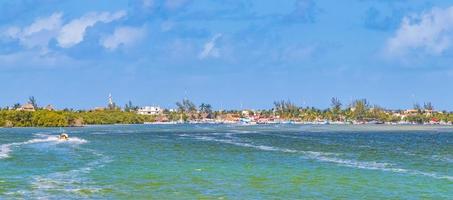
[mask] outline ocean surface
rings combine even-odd
[[[115,125],[65,129],[70,135],[69,141],[59,141],[56,137],[60,133],[59,129],[26,128],[0,129],[0,199],[227,199],[453,199],[453,128],[436,126],[330,125],[268,125],[250,126],[228,125]]]

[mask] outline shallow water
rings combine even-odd
[[[0,129],[0,199],[44,198],[49,199],[78,199],[82,198],[101,199],[384,199],[420,199],[450,199],[453,195],[453,129],[448,127],[408,126],[348,126],[274,125],[252,126],[218,125],[132,125],[128,126],[98,126],[66,129],[71,138],[68,142],[55,139],[60,129],[17,128],[11,129]]]

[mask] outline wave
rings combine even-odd
[[[11,144],[3,144],[5,145],[0,145],[0,159],[8,158],[9,156],[10,151],[11,153]]]
[[[307,151],[303,151],[285,148],[273,147],[274,146],[258,145],[237,141],[233,139],[220,139],[212,137],[206,136],[195,136],[194,139],[206,141],[211,141],[234,145],[237,146],[252,148],[265,151],[275,151],[287,153],[297,153],[302,155],[306,158],[315,160],[323,162],[333,163],[342,166],[360,169],[388,171],[396,173],[400,173],[414,175],[420,175],[438,179],[445,179],[453,182],[453,176],[441,175],[434,173],[425,172],[421,171],[399,168],[394,167],[394,164],[389,163],[373,162],[361,161],[338,158],[338,156],[342,154],[326,152]]]
[[[301,136],[300,137],[296,136],[293,136],[281,134],[265,133],[261,133],[260,135],[268,136],[273,137],[287,138],[296,139],[306,140],[310,138],[307,137]]]
[[[101,187],[93,180],[85,176],[94,170],[100,168],[113,161],[110,156],[107,156],[101,153],[91,149],[80,148],[80,150],[88,152],[97,157],[96,159],[79,168],[67,171],[60,171],[42,175],[32,176],[30,179],[31,190],[29,189],[11,192],[5,194],[17,197],[20,196],[35,199],[33,198],[50,197],[58,197],[55,199],[64,199],[64,197],[70,197],[76,195],[85,195],[100,192],[106,188]]]
[[[57,143],[55,144],[61,143],[78,144],[82,144],[87,143],[87,141],[83,139],[75,137],[71,137],[67,140],[61,140],[57,138],[59,137],[54,135],[36,134],[37,136],[42,137],[46,137],[44,138],[36,138],[23,142],[19,142],[4,144],[0,145],[0,159],[8,158],[12,150],[12,147],[16,147],[18,146],[31,144],[42,143]]]
[[[453,157],[449,156],[447,156],[435,155],[430,158],[434,160],[450,163],[453,163]]]
[[[67,140],[61,140],[56,136],[50,136],[46,138],[42,138],[32,139],[27,141],[19,144],[26,144],[43,143],[62,143],[79,144],[83,144],[87,142],[86,140],[79,138],[75,137],[71,137]]]
[[[79,151],[84,151],[94,155],[94,160],[93,160],[78,168],[66,171],[59,171],[47,174],[31,176],[29,180],[30,188],[22,190],[10,192],[5,192],[4,194],[16,197],[25,197],[35,199],[39,199],[43,197],[51,197],[52,200],[54,196],[59,196],[55,199],[64,199],[64,197],[70,197],[76,195],[85,195],[88,193],[95,193],[105,189],[100,187],[92,180],[83,175],[88,174],[95,169],[100,168],[113,161],[111,157],[92,149],[84,148],[78,148]]]
[[[104,135],[109,133],[106,132],[92,132],[88,134],[95,135]]]
[[[262,145],[256,145],[251,143],[239,142],[234,140],[236,139],[218,139],[213,137],[205,136],[196,136],[195,139],[207,141],[212,141],[224,143],[239,146],[253,148],[266,151],[276,151],[288,153],[301,153],[309,155],[336,155],[333,153],[322,152],[304,151],[300,151],[286,148],[282,148],[270,146]]]
[[[234,130],[229,130],[234,133],[244,134],[255,133],[259,133],[257,131],[247,130],[238,130],[232,129]]]

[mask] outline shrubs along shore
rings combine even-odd
[[[132,124],[155,123],[232,123],[259,124],[277,123],[320,124],[417,124],[436,124],[451,125],[453,121],[453,113],[445,111],[435,111],[431,103],[425,103],[423,107],[415,104],[413,109],[403,110],[389,110],[375,105],[371,106],[366,99],[356,100],[344,108],[338,99],[332,97],[330,109],[319,109],[312,107],[300,107],[288,101],[282,101],[274,102],[273,108],[257,110],[248,109],[236,110],[223,110],[213,111],[211,105],[203,103],[199,106],[186,99],[176,103],[176,109],[165,109],[150,107],[144,107],[154,109],[148,110],[134,106],[130,102],[122,108],[116,106],[110,95],[108,107],[90,110],[74,110],[70,109],[56,110],[51,106],[37,107],[35,98],[31,97],[28,104],[22,105],[17,105],[0,109],[0,127],[64,127],[102,124]]]
[[[155,120],[153,116],[139,115],[133,112],[126,112],[118,110],[90,111],[59,111],[37,110],[33,112],[27,111],[3,110],[0,113],[0,126],[7,127],[59,127],[80,126],[94,124],[138,124]]]

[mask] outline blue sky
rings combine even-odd
[[[89,108],[106,104],[110,92],[118,104],[123,105],[129,100],[138,105],[157,105],[172,108],[175,102],[185,97],[192,99],[195,103],[207,102],[219,108],[270,108],[273,101],[284,99],[305,106],[329,107],[330,97],[339,97],[346,106],[352,99],[367,98],[371,103],[391,108],[410,108],[416,102],[432,102],[436,108],[453,110],[452,94],[453,84],[453,2],[445,0],[350,0],[346,1],[320,0],[195,0],[76,0],[72,1],[44,0],[20,0],[14,1],[0,0],[0,91],[0,106],[12,105],[17,102],[24,103],[29,96],[35,96],[41,105],[53,104],[57,107]]]

